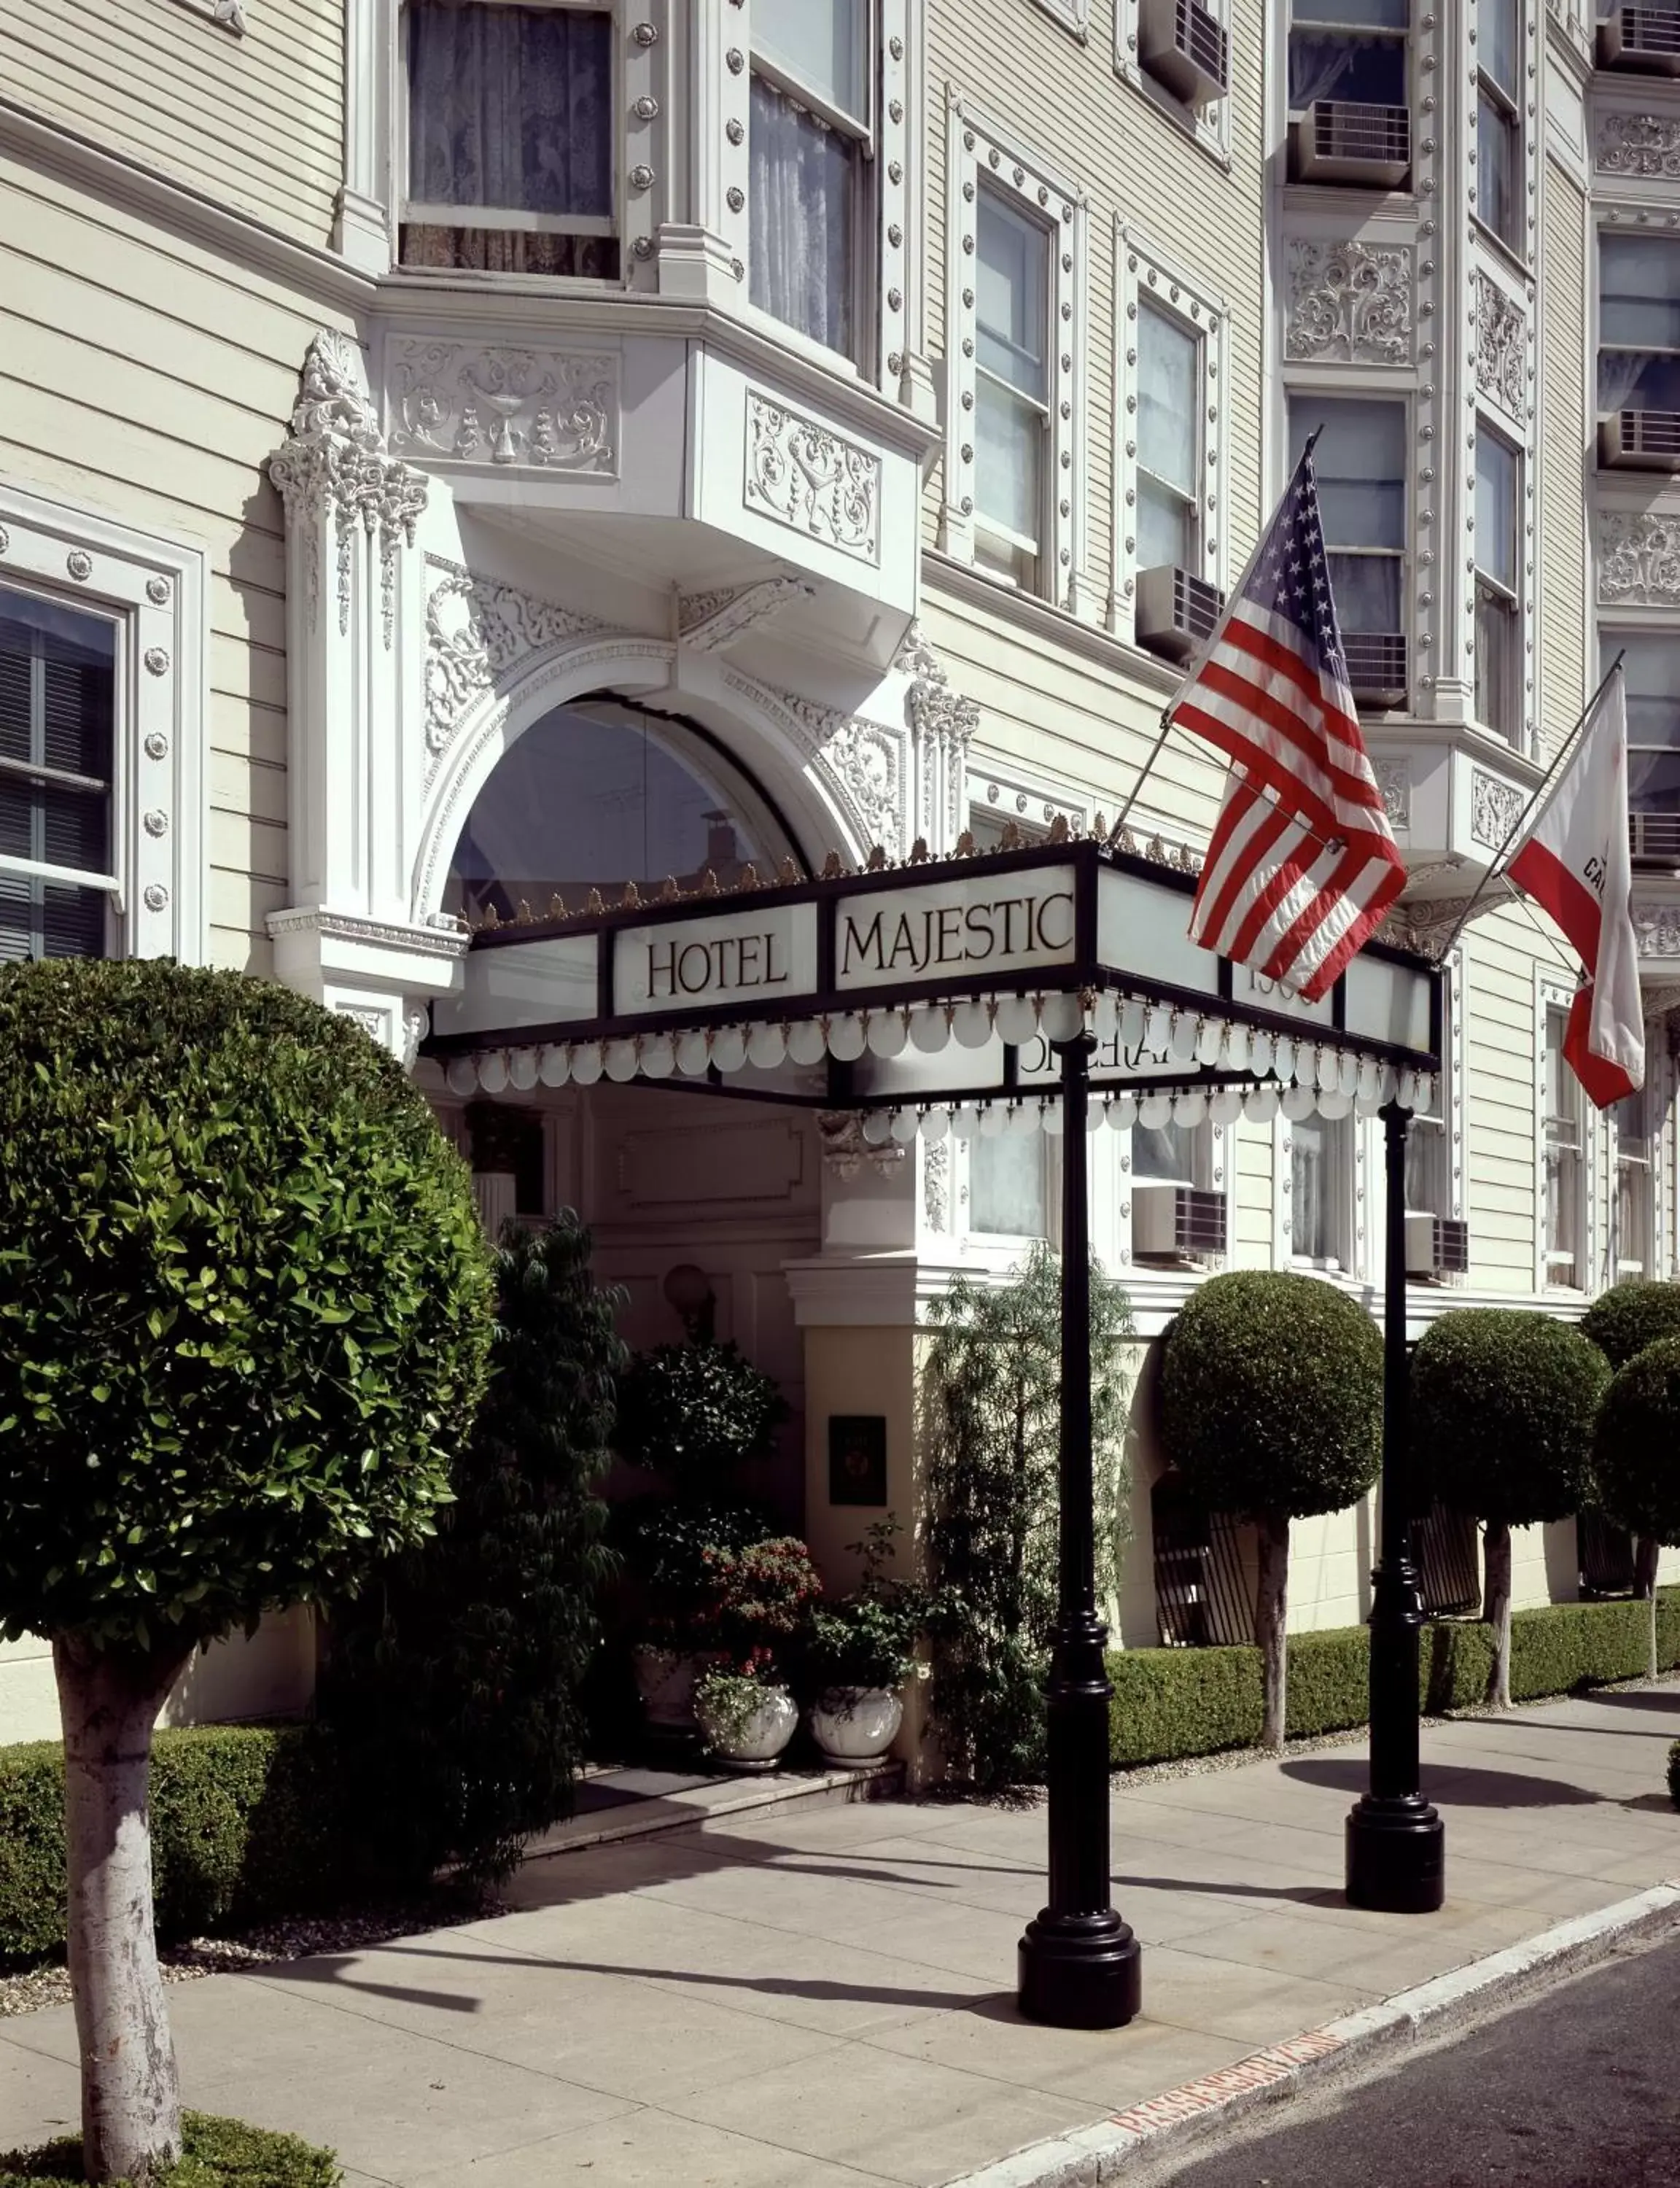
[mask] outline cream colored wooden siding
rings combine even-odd
[[[21,486],[205,550],[209,561],[208,917],[216,961],[265,973],[271,961],[263,918],[286,901],[284,550],[281,506],[262,468],[283,437],[307,344],[322,319],[317,308],[261,274],[238,268],[15,164],[0,162],[0,284],[7,336],[0,349],[0,475]]]
[[[943,355],[945,299],[946,94],[955,87],[1009,139],[1011,132],[1087,199],[1086,386],[1087,574],[1098,597],[1106,598],[1112,557],[1116,337],[1113,230],[1116,216],[1231,309],[1230,383],[1224,393],[1232,457],[1228,505],[1220,520],[1234,524],[1231,567],[1238,567],[1258,526],[1262,268],[1260,58],[1262,14],[1255,0],[1235,0],[1232,11],[1232,161],[1228,174],[1151,102],[1114,73],[1113,0],[1095,0],[1087,41],[1080,42],[1028,0],[931,0],[927,28],[927,338],[933,356]],[[942,480],[936,466],[925,503],[927,539],[933,538]]]
[[[1466,1203],[1471,1237],[1471,1283],[1478,1288],[1528,1293],[1534,1289],[1536,1248],[1535,1231],[1536,1018],[1534,972],[1537,951],[1550,958],[1535,930],[1519,911],[1503,911],[1475,919],[1468,934],[1463,990],[1466,1016]]]
[[[344,0],[257,0],[245,9],[247,30],[240,38],[179,0],[0,0],[0,43],[6,96],[31,110],[292,235],[321,245],[330,239],[335,195],[342,179]]]
[[[1581,193],[1553,162],[1542,163],[1542,557],[1541,561],[1542,736],[1549,753],[1574,723],[1585,697],[1588,669],[1583,640],[1583,596],[1587,580],[1582,514],[1588,479],[1587,452],[1592,427],[1586,409],[1585,350],[1589,313]]]
[[[1237,1193],[1234,1249],[1230,1257],[1231,1265],[1250,1267],[1270,1266],[1273,1255],[1274,1142],[1271,1127],[1244,1123],[1236,1126]]]

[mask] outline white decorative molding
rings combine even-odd
[[[1680,958],[1680,904],[1635,900],[1631,903],[1630,910],[1638,939],[1638,955],[1642,957]]]
[[[1469,895],[1402,901],[1393,906],[1380,930],[1380,939],[1431,958],[1438,958],[1474,901]],[[1478,911],[1499,910],[1501,899],[1497,894],[1486,893],[1475,905]]]
[[[1375,768],[1376,778],[1390,822],[1395,828],[1409,828],[1412,777],[1410,760],[1403,759],[1377,763]]]
[[[526,657],[608,628],[598,619],[577,613],[441,557],[427,555],[425,617],[426,648],[425,681],[428,783],[469,711],[506,673]]]
[[[1352,241],[1295,237],[1288,242],[1289,295],[1285,352],[1291,360],[1401,365],[1412,361],[1414,307],[1414,253],[1409,246],[1378,247]]]
[[[1474,842],[1497,851],[1503,843],[1527,799],[1523,789],[1479,770],[1473,770],[1471,780],[1472,804],[1471,834]]]
[[[236,36],[243,36],[247,27],[245,14],[245,0],[177,0],[177,3],[188,7],[193,13],[205,18]]]
[[[918,623],[913,621],[895,656],[894,666],[910,677],[905,695],[905,718],[920,763],[920,804],[917,830],[935,850],[950,850],[966,825],[966,771],[969,748],[979,722],[978,703],[953,690],[947,670]]]
[[[905,738],[880,725],[860,719],[792,692],[775,689],[726,672],[724,684],[760,706],[770,706],[783,717],[783,724],[858,832],[860,842],[899,857],[905,849]]]
[[[749,387],[746,394],[746,437],[742,496],[745,505],[842,552],[873,563],[879,560],[880,456],[844,438],[829,426]]]
[[[295,906],[272,912],[266,919],[267,932],[276,939],[302,935],[319,936],[347,945],[391,950],[452,963],[465,955],[471,937],[454,917],[443,914],[421,924],[381,919],[365,915],[338,912],[318,906]]]
[[[322,540],[330,529],[335,544],[337,628],[341,637],[349,631],[352,587],[353,543],[357,527],[379,542],[383,631],[387,651],[392,644],[397,545],[414,545],[415,524],[426,507],[428,484],[423,474],[386,452],[358,344],[339,330],[324,329],[310,343],[287,441],[269,460],[269,474],[285,502],[289,525],[302,528],[306,544],[306,606],[311,629],[318,622],[320,602]]]
[[[1089,34],[1090,0],[1037,0],[1038,7],[1081,39]]]
[[[610,475],[616,472],[621,412],[618,357],[612,353],[492,346],[421,336],[392,341],[386,352],[387,396],[392,450],[435,462]]]
[[[923,1148],[923,1206],[927,1228],[942,1234],[950,1231],[950,1144],[948,1139],[926,1142]]]
[[[781,573],[741,586],[723,588],[682,595],[679,604],[679,629],[681,644],[704,652],[720,652],[770,620],[794,599],[812,596],[817,589],[810,580],[789,573]]]
[[[1598,520],[1598,598],[1605,605],[1680,606],[1680,517],[1647,511],[1603,510]]]
[[[1525,314],[1495,280],[1479,269],[1474,277],[1475,375],[1478,391],[1497,400],[1514,420],[1523,420],[1526,402],[1527,347]]]
[[[1599,173],[1641,179],[1673,179],[1680,177],[1680,116],[1613,111],[1600,116],[1594,151],[1594,166]]]
[[[855,1176],[866,1163],[880,1172],[889,1171],[905,1162],[909,1150],[904,1144],[890,1140],[876,1146],[863,1137],[861,1114],[855,1111],[819,1111],[816,1119],[823,1166],[843,1181]]]

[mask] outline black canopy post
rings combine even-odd
[[[1346,1824],[1346,1897],[1356,1906],[1400,1913],[1437,1911],[1444,1901],[1444,1826],[1420,1789],[1419,1636],[1423,1616],[1412,1545],[1414,1488],[1409,1446],[1409,1362],[1407,1357],[1405,1167],[1409,1112],[1395,1102],[1384,1106],[1386,1215],[1383,1452],[1379,1562],[1374,1572],[1370,1631],[1370,1784]]]
[[[1048,1693],[1048,1902],[1023,1936],[1018,1952],[1018,2003],[1027,2017],[1061,2027],[1107,2029],[1130,2022],[1141,2006],[1141,1950],[1133,1932],[1110,1904],[1108,1783],[1110,1686],[1103,1660],[1108,1632],[1096,1604],[1094,1487],[1091,1429],[1090,1271],[1087,1120],[1091,1038],[1083,1035],[1057,1046],[1060,1057],[1063,1134],[1059,1463],[1059,1599]]]

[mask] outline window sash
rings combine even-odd
[[[1202,341],[1198,335],[1147,302],[1139,300],[1136,339],[1137,439],[1140,467],[1183,498],[1194,500],[1198,483],[1199,425],[1204,373]]]
[[[1006,1130],[995,1135],[977,1134],[969,1142],[969,1231],[990,1238],[1048,1239],[1051,1219],[1050,1164],[1045,1136],[1035,1128],[1030,1134]]]
[[[1025,397],[1005,381],[977,367],[975,424],[975,515],[978,526],[1006,539],[1010,544],[1037,556],[1045,529],[1045,505],[1050,421],[1048,408]],[[1023,460],[1006,481],[995,460],[1004,453],[1018,453]],[[1003,488],[995,500],[988,491],[993,483]],[[988,431],[1008,424],[1007,435]]]
[[[749,301],[783,324],[844,357],[856,358],[865,323],[864,270],[868,259],[865,172],[861,140],[830,121],[801,95],[793,95],[754,63],[749,144],[753,168]],[[781,121],[791,121],[798,151],[790,190],[786,161],[771,147],[765,131]],[[813,256],[826,251],[826,275],[817,285]],[[809,194],[799,187],[801,173],[817,186]],[[830,149],[841,155],[838,163],[825,159]],[[822,152],[825,161],[807,160],[811,152]]]
[[[997,192],[980,188],[976,214],[977,258],[975,325],[978,373],[1009,386],[1018,395],[1047,409],[1051,350],[1050,263],[1051,238],[1047,229],[1007,204]],[[1006,328],[988,317],[988,305],[996,296],[1006,296],[1010,322]],[[1016,262],[1011,264],[1004,251],[1012,250]]]
[[[848,12],[854,26],[852,64],[856,81],[853,87],[855,105],[837,94],[838,86],[823,87],[791,54],[777,51],[775,33],[767,30],[766,0],[753,0],[753,69],[790,96],[796,98],[834,128],[872,149],[874,127],[874,9],[871,0],[832,0],[835,6]],[[815,0],[785,0],[785,5],[815,15]]]
[[[1520,193],[1521,139],[1519,114],[1498,87],[1485,76],[1479,80],[1476,125],[1478,155],[1476,213],[1482,224],[1502,242],[1514,247],[1520,242]]]
[[[1341,1266],[1345,1262],[1345,1204],[1351,1151],[1345,1121],[1315,1118],[1294,1121],[1288,1128],[1291,1140],[1290,1187],[1291,1258],[1319,1265]]]
[[[1400,400],[1331,398],[1294,395],[1288,405],[1291,460],[1297,460],[1315,426],[1323,427],[1314,456],[1326,547],[1340,551],[1364,550],[1402,553],[1407,546],[1407,409]]]

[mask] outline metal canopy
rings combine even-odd
[[[645,1079],[798,1106],[879,1113],[881,1135],[999,1128],[988,1108],[1009,1104],[1018,1125],[1060,1125],[1059,1068],[1051,1044],[1090,1035],[1093,1121],[1196,1124],[1204,1118],[1375,1114],[1386,1102],[1427,1110],[1443,1046],[1441,976],[1418,956],[1367,943],[1325,998],[1311,1005],[1187,938],[1192,877],[1099,842],[1059,835],[1029,848],[840,872],[720,893],[713,883],[645,903],[633,884],[612,910],[592,890],[584,906],[479,928],[467,956],[464,993],[434,1004],[427,1048],[459,1094]]]

